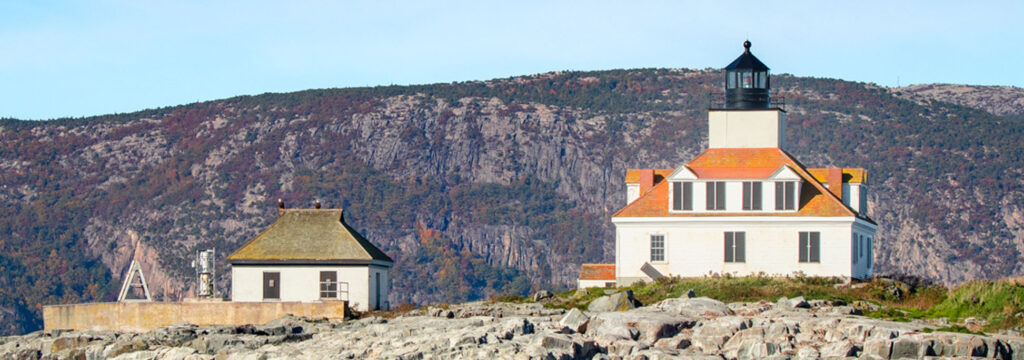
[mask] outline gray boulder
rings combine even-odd
[[[588,306],[588,311],[593,312],[600,312],[623,311],[634,309],[642,305],[635,299],[631,290],[627,290],[622,292],[616,293],[611,295],[603,296],[593,300]]]
[[[541,300],[547,299],[552,297],[553,295],[550,291],[546,290],[540,290],[532,295],[531,298],[532,301],[537,302]]]
[[[850,356],[856,356],[859,349],[856,344],[848,340],[844,341],[832,342],[827,344],[819,349],[820,356],[824,358],[844,358]]]
[[[587,335],[598,336],[602,335],[624,339],[636,340],[650,346],[660,339],[674,336],[684,329],[693,327],[697,321],[663,313],[639,309],[626,312],[608,312],[595,315],[588,326]]]
[[[693,319],[706,318],[711,318],[723,316],[732,315],[733,311],[725,304],[719,301],[705,297],[697,298],[681,298],[667,299],[651,306],[656,310],[673,314],[680,315],[684,317]]]
[[[806,309],[811,307],[804,297],[801,296],[790,299],[783,297],[779,298],[777,302],[777,306],[785,309],[804,308]]]
[[[575,332],[584,333],[587,331],[587,327],[590,321],[590,318],[580,310],[573,308],[563,316],[559,323],[562,326],[570,329]]]

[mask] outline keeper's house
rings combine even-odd
[[[229,256],[228,260],[232,268],[232,302],[310,302],[340,300],[348,301],[350,307],[362,311],[387,309],[392,259],[344,222],[342,209],[320,209],[318,202],[315,209],[285,209],[282,201],[278,203],[280,208],[278,218],[270,227]]]
[[[784,275],[799,273],[814,276],[868,278],[873,272],[873,245],[877,224],[868,216],[867,193],[867,172],[860,168],[807,168],[785,150],[785,111],[769,98],[770,81],[767,67],[749,52],[750,43],[745,42],[745,52],[725,69],[725,95],[723,105],[709,110],[709,147],[694,159],[673,169],[629,169],[626,176],[627,205],[611,217],[616,230],[615,277],[618,286],[665,276],[696,277],[715,273]]]

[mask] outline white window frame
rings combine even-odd
[[[671,181],[669,184],[668,208],[670,213],[690,213],[695,211],[694,206],[695,191],[694,190],[695,181]],[[675,187],[677,183],[680,187],[680,192],[683,196],[680,209],[675,209]],[[690,187],[690,195],[689,199],[685,198],[687,183]],[[686,210],[687,205],[691,208]],[[686,201],[689,200],[689,204]]]
[[[667,263],[668,244],[667,240],[667,236],[663,233],[648,233],[649,257],[650,263]],[[661,237],[661,260],[654,260],[654,237]]]

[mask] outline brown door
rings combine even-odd
[[[263,298],[266,300],[275,300],[280,299],[280,272],[263,272]]]

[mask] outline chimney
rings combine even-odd
[[[654,185],[654,169],[639,169],[639,193],[643,194],[650,190]]]
[[[319,200],[315,200],[314,204],[315,208],[315,209],[319,209],[321,208],[321,204]]]
[[[840,199],[842,199],[842,168],[828,168],[827,181],[828,185],[828,189]]]
[[[282,199],[279,198],[278,201],[278,205],[279,209],[284,209],[285,207],[285,205]]]

